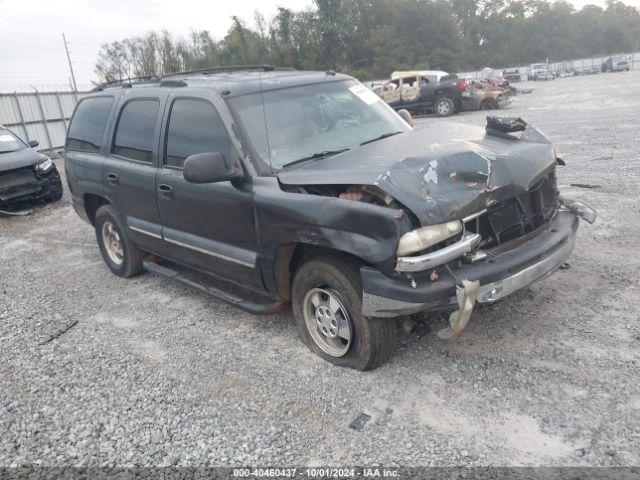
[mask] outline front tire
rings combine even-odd
[[[103,259],[111,271],[116,275],[127,278],[134,276],[142,272],[143,268],[142,264],[143,258],[143,254],[129,238],[126,232],[124,221],[119,213],[110,205],[103,205],[96,212],[94,225],[97,239]]]
[[[479,110],[493,110],[497,108],[496,104],[494,102],[485,99],[480,103]]]
[[[445,117],[450,116],[455,112],[455,104],[450,98],[446,97],[440,97],[435,103],[433,109],[436,114],[441,117]]]
[[[299,268],[294,278],[292,292],[292,301],[294,317],[302,340],[313,352],[334,365],[363,370],[371,370],[386,362],[393,354],[397,337],[397,326],[394,320],[388,319],[365,318],[362,314],[362,289],[358,269],[353,263],[340,258],[328,257],[320,257],[308,261]]]

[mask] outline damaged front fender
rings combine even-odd
[[[400,237],[412,228],[412,223],[408,215],[395,208],[358,201],[354,201],[352,197],[342,198],[284,191],[267,186],[256,185],[254,190],[259,238],[262,252],[274,252],[285,244],[300,244],[327,248],[350,254],[369,264],[374,265],[388,275],[393,275],[395,270],[395,254]],[[278,181],[273,178],[263,178],[262,182]],[[266,258],[271,257],[273,253],[267,253]]]

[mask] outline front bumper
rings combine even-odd
[[[374,317],[395,317],[430,309],[457,305],[456,298],[457,290],[463,282],[478,282],[477,301],[481,303],[492,303],[555,272],[571,253],[575,244],[575,238],[580,218],[573,212],[561,210],[553,221],[532,238],[516,247],[503,253],[493,256],[488,256],[486,260],[472,264],[459,262],[455,265],[449,264],[451,272],[443,267],[436,268],[437,280],[432,281],[427,272],[409,277],[399,274],[392,278],[385,275],[377,269],[365,266],[360,269],[363,288],[363,315]]]
[[[54,166],[48,173],[41,175],[32,174],[30,171],[17,171],[3,172],[0,175],[0,210],[12,211],[16,209],[29,207],[42,202],[58,200],[62,195],[62,185],[60,175],[56,167]]]

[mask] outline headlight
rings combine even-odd
[[[47,158],[44,160],[36,166],[36,170],[41,173],[45,173],[52,169],[54,165],[51,159]]]
[[[457,220],[441,224],[423,227],[407,233],[401,237],[397,251],[397,255],[401,256],[417,252],[441,242],[461,232],[463,225],[461,221]]]

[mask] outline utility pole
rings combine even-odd
[[[62,36],[65,48],[67,58],[72,80],[73,87],[73,91],[77,93],[77,86],[71,60],[70,57],[68,46],[65,35],[66,34],[62,33]]]

